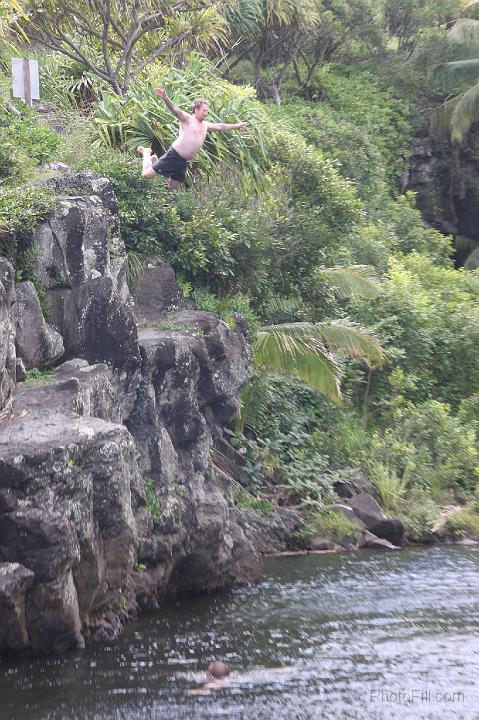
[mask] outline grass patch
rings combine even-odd
[[[454,539],[460,539],[470,537],[479,538],[479,514],[472,504],[471,504],[449,516],[445,524],[444,529],[446,534]]]
[[[234,503],[239,507],[243,509],[254,509],[268,515],[272,513],[273,507],[269,501],[263,499],[259,499],[241,490],[234,493]]]
[[[144,480],[146,488],[146,508],[150,513],[154,523],[159,522],[161,515],[161,505],[159,500],[156,495],[153,481],[151,477],[145,475]]]
[[[24,382],[32,384],[41,381],[45,381],[49,382],[53,380],[53,370],[51,369],[41,370],[37,368],[33,368],[26,371],[26,377]]]
[[[361,534],[363,530],[361,525],[346,517],[340,511],[325,509],[313,515],[310,520],[306,523],[301,533],[302,537],[306,539],[312,538],[316,536],[322,536],[335,541],[341,541],[348,540],[354,542]]]

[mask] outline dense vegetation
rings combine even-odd
[[[443,512],[445,533],[454,536],[478,532],[479,426],[479,278],[476,272],[455,269],[452,240],[424,224],[412,194],[399,194],[399,178],[408,163],[413,135],[428,133],[429,116],[423,110],[437,106],[450,91],[450,73],[428,72],[451,61],[450,26],[463,10],[459,1],[384,0],[383,4],[360,0],[237,0],[202,9],[184,2],[181,13],[166,18],[161,2],[135,3],[136,10],[158,9],[151,29],[135,45],[135,72],[129,73],[115,29],[123,3],[111,3],[111,18],[97,17],[100,5],[90,4],[80,26],[72,27],[72,15],[54,24],[67,4],[51,0],[40,14],[38,3],[25,3],[8,29],[13,43],[31,38],[41,66],[43,100],[54,109],[49,125],[39,121],[37,113],[7,100],[9,50],[3,56],[0,156],[0,253],[12,258],[20,270],[25,260],[24,241],[35,222],[48,211],[52,199],[35,182],[39,166],[50,160],[64,160],[74,169],[92,168],[111,179],[118,197],[132,283],[138,275],[142,255],[152,253],[173,264],[183,288],[203,309],[214,310],[228,321],[235,310],[245,315],[256,351],[255,375],[244,393],[242,415],[227,434],[232,446],[243,451],[247,493],[274,502],[303,503],[312,526],[332,528],[335,522],[326,509],[335,481],[352,481],[374,485],[385,509],[404,518],[411,539],[427,539]],[[212,119],[249,121],[247,132],[211,136],[193,166],[188,186],[175,195],[168,194],[161,181],[143,180],[133,148],[141,142],[163,152],[174,136],[177,123],[151,89],[160,83],[183,108],[197,95],[210,98]],[[107,46],[91,30],[102,23],[108,34]],[[474,107],[469,104],[461,138],[474,118]],[[118,59],[118,74],[112,73],[112,57]]]

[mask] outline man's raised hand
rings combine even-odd
[[[154,88],[154,93],[158,96],[163,99],[165,99],[167,95],[165,90],[161,88],[156,88],[155,90]]]

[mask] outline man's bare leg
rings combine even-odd
[[[151,150],[142,146],[138,146],[137,150],[142,156],[142,176],[145,178],[151,178],[156,176],[158,174],[153,170],[152,163],[152,157]]]

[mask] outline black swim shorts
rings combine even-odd
[[[184,182],[189,161],[180,156],[178,152],[172,147],[163,155],[159,158],[157,162],[152,165],[154,171],[164,176],[180,182]]]

